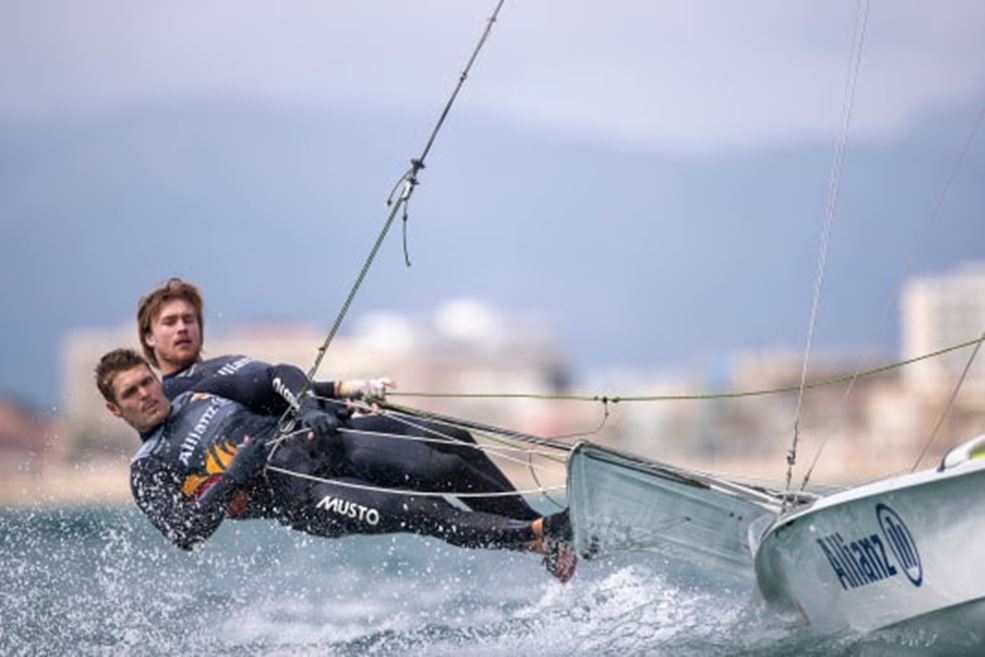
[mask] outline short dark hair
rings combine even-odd
[[[204,340],[203,302],[200,292],[196,286],[176,277],[171,277],[161,286],[155,289],[140,299],[137,312],[138,335],[143,352],[147,360],[155,366],[159,365],[155,352],[145,343],[145,337],[151,333],[151,326],[153,322],[159,315],[164,304],[175,299],[182,299],[191,304],[194,309],[202,338]]]
[[[149,368],[148,362],[133,349],[121,348],[109,352],[102,356],[95,370],[95,378],[97,387],[107,402],[116,403],[113,385],[114,378],[121,372],[126,371],[142,365]]]

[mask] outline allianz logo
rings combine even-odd
[[[847,590],[865,586],[897,575],[901,572],[915,587],[921,587],[923,579],[922,564],[915,540],[902,518],[888,505],[879,502],[875,509],[879,530],[866,536],[845,539],[840,531],[828,534],[816,540],[843,589]]]

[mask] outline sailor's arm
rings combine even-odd
[[[213,534],[225,516],[225,509],[219,506],[207,507],[182,492],[182,482],[177,472],[146,459],[134,463],[131,472],[131,489],[137,505],[168,541],[185,550],[190,550]]]
[[[196,391],[208,393],[240,403],[256,413],[267,415],[280,415],[289,408],[294,410],[301,419],[303,424],[319,435],[332,436],[340,423],[336,415],[325,411],[314,397],[301,393],[309,388],[306,375],[295,366],[285,364],[275,365],[253,362],[234,374],[212,377],[201,382]]]
[[[279,414],[285,410],[285,390],[289,391],[295,399],[299,397],[301,390],[307,390],[317,398],[338,399],[384,399],[388,389],[395,386],[389,378],[339,380],[308,383],[307,376],[297,367],[286,364],[272,365],[242,356],[231,364],[239,367],[220,368],[214,375],[201,377],[179,377],[169,380],[174,394],[188,390],[209,393],[239,402],[257,412],[265,414]],[[279,386],[275,389],[274,382],[279,382]]]
[[[271,365],[257,361],[252,361],[246,366],[232,374],[211,376],[197,382],[193,389],[197,392],[208,393],[237,402],[260,414],[274,415],[282,413],[300,397],[301,391],[309,388],[306,375],[297,367],[287,364]],[[335,387],[335,383],[328,383],[327,386]]]
[[[189,491],[182,490],[184,483],[174,470],[154,459],[141,459],[134,463],[131,472],[131,488],[138,506],[149,518],[154,526],[172,543],[184,550],[191,550],[212,535],[227,515],[236,495],[245,489],[249,482],[260,474],[266,462],[266,451],[262,442],[248,439],[237,450],[236,455],[226,471]]]

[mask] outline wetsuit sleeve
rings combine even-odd
[[[336,392],[336,381],[326,381],[324,382],[313,382],[312,389],[318,397],[334,399],[338,399],[338,396]]]
[[[141,459],[133,464],[131,471],[131,490],[138,506],[167,540],[184,550],[190,550],[213,534],[226,515],[226,508],[235,490],[230,487],[225,495],[203,496],[200,500],[182,495],[179,474],[154,459]]]
[[[269,415],[280,414],[288,408],[288,399],[296,399],[307,382],[307,376],[298,368],[288,364],[272,365],[256,362],[249,367],[230,375],[209,377],[197,383],[194,387],[195,391],[208,393],[237,402],[260,414]]]

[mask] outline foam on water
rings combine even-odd
[[[551,579],[532,554],[462,550],[419,536],[353,537],[336,540],[315,539],[265,522],[226,523],[204,549],[188,554],[168,546],[143,517],[131,510],[0,511],[0,655],[184,655],[195,651],[218,655],[308,656],[415,655],[567,656],[576,655],[838,655],[923,654],[938,641],[937,635],[904,632],[861,640],[850,636],[818,638],[809,634],[797,618],[781,617],[756,601],[752,581],[719,579],[642,554],[582,563],[574,580],[564,587]]]

